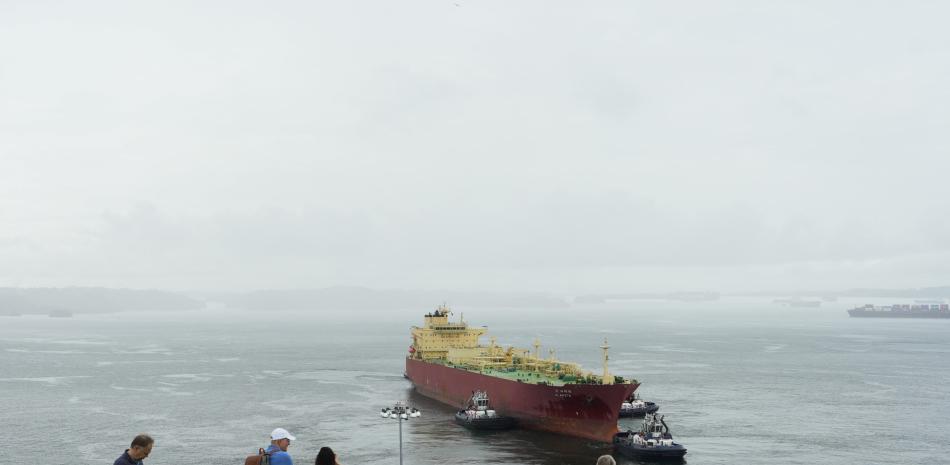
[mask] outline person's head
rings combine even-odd
[[[603,455],[598,458],[596,465],[616,465],[616,462],[614,458],[610,455]]]
[[[286,430],[287,429],[281,428],[277,428],[272,431],[271,436],[271,443],[279,447],[282,451],[286,451],[289,446],[291,441],[297,439]]]
[[[135,460],[142,460],[148,457],[152,449],[154,442],[153,438],[146,434],[138,434],[132,441],[128,450],[129,457]]]
[[[327,447],[322,447],[319,451],[315,461],[315,465],[336,465],[336,455],[331,448]]]

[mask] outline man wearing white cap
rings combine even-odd
[[[266,452],[270,455],[270,465],[293,465],[292,457],[286,451],[289,446],[291,441],[297,439],[284,428],[275,428],[271,434],[271,443]]]

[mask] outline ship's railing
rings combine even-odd
[[[582,384],[599,385],[604,383],[602,377],[589,372],[573,374],[539,372],[520,369],[511,365],[495,366],[487,364],[446,360],[432,360],[432,362],[442,363],[447,366],[477,373],[488,373],[495,372],[501,374],[521,374],[513,379],[520,381],[541,384],[557,385],[574,384]],[[634,377],[629,379],[614,375],[614,384],[640,384]]]
[[[510,358],[497,354],[492,354],[470,357],[454,357],[443,352],[446,357],[425,358],[430,362],[438,363],[468,371],[482,373],[489,371],[512,374],[521,373],[525,375],[520,380],[530,382],[544,382],[558,385],[565,384],[591,384],[595,385],[604,384],[603,377],[581,369],[579,365],[551,359],[539,359],[532,357],[514,357]],[[638,384],[637,379],[629,379],[614,374],[612,384]]]
[[[437,330],[463,330],[467,329],[467,324],[461,323],[443,323],[436,325],[431,325],[428,329]]]

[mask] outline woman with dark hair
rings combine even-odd
[[[327,447],[322,447],[319,451],[315,461],[315,465],[339,465],[336,460],[336,455],[331,448]]]

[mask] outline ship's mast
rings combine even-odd
[[[602,384],[614,384],[614,380],[613,376],[609,374],[608,367],[608,363],[609,357],[608,352],[609,346],[606,337],[604,340],[604,344],[600,347],[603,351],[603,371]]]

